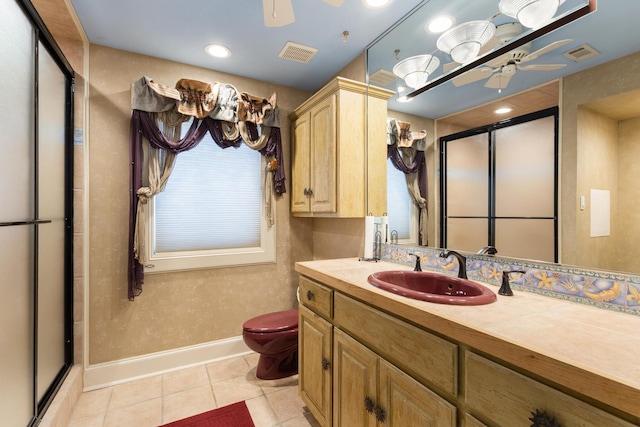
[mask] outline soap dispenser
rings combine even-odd
[[[523,274],[527,272],[520,270],[509,270],[507,271],[503,271],[502,274],[502,283],[500,288],[498,292],[498,294],[508,296],[513,296],[513,293],[510,287],[509,278],[509,274],[512,273],[519,273]]]

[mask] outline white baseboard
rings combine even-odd
[[[229,358],[252,353],[243,341],[242,336],[160,352],[88,366],[84,372],[84,392],[165,373]]]

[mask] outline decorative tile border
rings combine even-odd
[[[637,315],[640,315],[640,276],[570,267],[554,264],[548,264],[484,255],[466,254],[467,260],[467,274],[470,279],[500,286],[503,270],[524,270],[526,274],[512,275],[511,281],[512,289],[526,291],[546,296],[584,304],[609,310]],[[458,267],[456,258],[452,257],[445,259],[439,257],[441,250],[427,247],[413,247],[385,244],[382,248],[381,260],[412,266],[416,263],[414,253],[420,256],[422,269],[457,276]]]

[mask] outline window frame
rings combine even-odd
[[[261,203],[260,212],[260,245],[248,247],[185,251],[155,252],[155,196],[149,200],[147,212],[147,246],[150,250],[149,261],[144,265],[146,274],[180,271],[244,266],[264,264],[271,264],[276,262],[276,224],[269,225],[268,217],[264,214],[265,210],[266,161],[264,157],[256,151],[260,158],[261,171],[260,178]],[[215,143],[205,139],[200,143]]]

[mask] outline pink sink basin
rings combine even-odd
[[[468,280],[427,271],[384,271],[371,274],[368,278],[369,283],[383,290],[414,299],[436,303],[454,305],[480,305],[492,303],[497,299],[495,293],[485,286]]]

